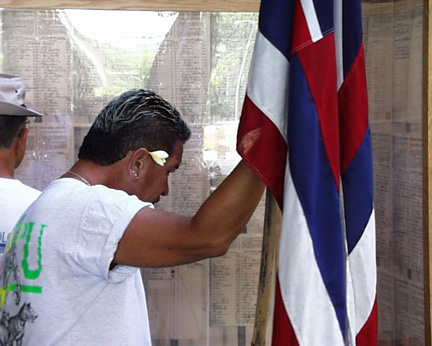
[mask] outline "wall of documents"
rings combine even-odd
[[[379,340],[384,345],[424,345],[424,317],[423,240],[422,213],[422,60],[423,7],[422,1],[415,1],[399,1],[367,2],[363,3],[364,33],[369,99],[369,107],[374,153],[376,227],[377,235],[377,244]]]

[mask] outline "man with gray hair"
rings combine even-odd
[[[22,77],[0,74],[0,216],[0,258],[4,250],[8,237],[21,215],[27,208],[39,195],[40,191],[24,184],[20,181],[14,178],[15,169],[20,165],[24,157],[26,149],[26,143],[29,130],[26,127],[27,117],[40,117],[41,114],[26,107],[24,102],[26,90],[24,82]]]
[[[151,345],[149,323],[144,288],[138,267],[162,267],[184,264],[223,255],[247,223],[262,196],[264,185],[242,160],[234,170],[203,204],[194,216],[179,215],[153,208],[153,204],[168,193],[168,176],[181,165],[184,143],[190,138],[190,130],[176,109],[164,99],[150,91],[141,89],[127,91],[110,102],[97,117],[85,138],[79,152],[79,159],[72,168],[59,179],[51,183],[27,210],[8,243],[4,263],[11,263],[0,270],[2,310],[10,316],[22,316],[26,320],[18,329],[10,327],[0,328],[0,340],[7,339],[10,344],[20,340],[27,345]]]

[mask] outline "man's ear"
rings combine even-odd
[[[16,140],[15,155],[16,161],[16,165],[14,166],[18,167],[22,161],[25,155],[26,149],[27,141],[29,130],[30,129],[24,128],[23,128],[20,133]]]
[[[136,181],[139,180],[140,173],[141,173],[146,169],[146,165],[149,161],[150,157],[150,155],[147,149],[143,148],[139,148],[133,152],[129,160],[128,165],[128,172],[130,177],[132,181]]]

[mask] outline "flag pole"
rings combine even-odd
[[[266,192],[265,217],[264,221],[262,247],[260,274],[258,289],[257,302],[255,314],[255,320],[251,346],[265,346],[268,332],[268,330],[272,325],[271,321],[273,320],[273,301],[276,276],[278,246],[281,226],[281,211],[271,191],[267,187]]]

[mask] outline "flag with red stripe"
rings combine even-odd
[[[262,0],[259,19],[259,28],[249,74],[248,86],[239,127],[237,147],[240,154],[271,190],[283,211],[275,301],[273,345],[377,345],[375,234],[371,137],[368,120],[368,106],[361,20],[361,0]]]

